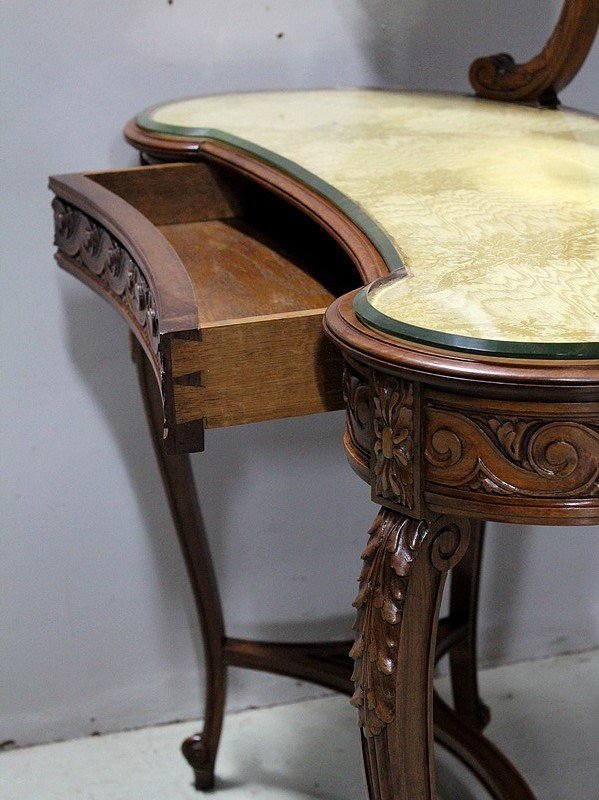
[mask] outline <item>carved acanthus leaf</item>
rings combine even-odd
[[[441,515],[430,522],[410,518],[384,508],[379,513],[370,530],[368,543],[362,555],[364,562],[361,572],[359,592],[354,604],[357,610],[355,643],[349,654],[355,661],[353,676],[355,691],[350,702],[358,709],[360,724],[366,737],[376,736],[394,720],[397,696],[398,649],[402,644],[401,629],[413,566],[417,558],[430,560],[430,564],[441,573],[446,572],[458,563],[466,551],[470,539],[471,523],[466,519]]]
[[[355,662],[353,677],[356,687],[351,703],[358,708],[360,723],[366,736],[375,736],[393,719],[395,711],[395,674],[397,666],[397,650],[398,632],[394,629],[401,624],[404,602],[412,563],[428,530],[426,524],[382,509],[369,532],[369,541],[362,555],[364,562],[360,577],[360,589],[354,604],[358,612],[355,627],[357,634],[355,643],[350,653]]]

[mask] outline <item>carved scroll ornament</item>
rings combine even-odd
[[[349,655],[356,661],[352,678],[355,684],[355,691],[350,702],[358,709],[360,725],[367,737],[377,736],[394,719],[396,700],[396,676],[400,635],[405,603],[413,564],[426,541],[430,562],[440,572],[446,572],[461,559],[469,543],[470,525],[468,521],[450,517],[440,517],[431,523],[413,519],[382,508],[369,531],[369,541],[362,555],[364,563],[360,576],[360,588],[354,606],[357,610],[355,643]]]
[[[426,439],[427,485],[436,484],[446,487],[463,488],[482,493],[553,498],[596,497],[599,493],[599,423],[559,420],[547,421],[494,416],[467,415],[453,411],[431,408],[426,411]]]
[[[55,229],[55,243],[59,252],[82,268],[116,298],[127,317],[133,321],[153,353],[158,353],[159,325],[155,301],[146,278],[140,268],[127,251],[103,226],[79,210],[55,197],[52,204],[54,213]]]

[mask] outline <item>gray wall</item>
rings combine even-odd
[[[541,45],[556,18],[559,1],[506,2],[337,0],[204,0],[134,0],[100,3],[95,0],[3,0],[2,13],[3,292],[2,473],[0,739],[29,743],[197,716],[199,644],[189,592],[144,425],[123,323],[104,303],[54,266],[47,174],[132,165],[137,160],[120,135],[124,122],[143,106],[171,97],[228,90],[333,85],[390,85],[467,90],[466,67],[475,56],[509,49],[522,58]],[[360,552],[374,510],[366,487],[348,470],[340,445],[341,413],[208,433],[206,453],[194,457],[232,635],[316,637],[347,632]],[[485,559],[481,639],[483,660],[493,663],[591,647],[597,640],[596,531],[492,526]],[[230,708],[289,700],[320,690],[283,679],[233,671]],[[573,105],[598,110],[599,65],[596,51],[564,98]]]

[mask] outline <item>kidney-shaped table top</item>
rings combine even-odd
[[[363,321],[392,335],[453,349],[507,356],[555,358],[587,358],[599,355],[599,120],[584,114],[511,105],[462,96],[363,90],[317,90],[220,95],[170,102],[144,111],[135,119],[140,128],[160,134],[218,140],[244,150],[287,173],[322,194],[363,229],[395,274],[371,284],[356,300],[356,311]]]

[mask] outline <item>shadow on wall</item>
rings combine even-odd
[[[561,2],[554,0],[552,9],[545,4],[541,10],[538,0],[512,0],[499,4],[494,0],[443,0],[413,0],[409,3],[391,3],[386,0],[359,0],[363,11],[363,29],[356,32],[356,37],[375,77],[374,84],[422,90],[447,90],[471,92],[468,77],[469,65],[475,58],[501,52],[509,52],[519,61],[526,61],[541,50],[558,18]]]
[[[142,517],[144,530],[155,561],[160,567],[156,570],[158,590],[164,595],[168,606],[184,608],[188,627],[192,633],[195,651],[199,659],[203,658],[191,594],[186,580],[173,526],[170,518],[144,417],[142,402],[135,383],[135,366],[130,358],[127,326],[105,302],[85,289],[85,295],[73,287],[73,291],[63,288],[63,318],[65,322],[66,342],[72,362],[89,390],[95,407],[106,422],[117,445]],[[99,493],[105,496],[105,503],[110,497],[110,487],[99,487]],[[85,443],[82,431],[83,448]]]
[[[333,484],[347,477],[349,487],[358,491],[354,503],[362,516],[343,538],[336,531],[324,537],[319,526],[319,497],[309,514],[314,521],[312,529],[296,534],[305,503],[306,465],[321,450],[325,461],[340,448],[338,415],[323,415],[208,433],[206,453],[193,457],[201,498],[205,500],[207,532],[212,541],[216,567],[224,593],[225,606],[230,605],[230,635],[250,635],[277,641],[351,638],[353,579],[359,572],[359,556],[366,537],[367,522],[376,510],[367,498],[367,487],[334,460],[325,467]],[[157,587],[169,608],[183,608],[199,665],[203,664],[203,652],[194,606],[154,457],[136,384],[135,369],[128,355],[128,328],[103,301],[91,294],[64,290],[63,299],[69,353],[116,441],[141,513],[149,547],[156,565]],[[482,590],[487,613],[481,620],[481,656],[485,662],[497,663],[510,654],[510,642],[522,613],[525,576],[514,565],[529,569],[538,543],[515,527],[491,525],[487,541]],[[283,497],[279,485],[263,487],[252,474],[251,451],[261,462],[272,463],[275,474],[287,469],[297,480]],[[252,511],[248,515],[250,522],[240,542],[238,526],[230,533],[232,509],[257,495],[256,504],[265,506],[263,528],[254,530]],[[301,619],[293,619],[288,609],[277,612],[278,597],[296,597],[291,606],[314,605],[313,614],[306,606]],[[326,571],[337,565],[335,574],[322,575],[307,559],[317,551]],[[327,614],[327,594],[347,599]],[[273,563],[259,571],[259,563],[268,551]],[[298,449],[298,442],[312,437],[307,450]],[[258,550],[257,563],[247,563],[252,549]],[[269,605],[263,600],[270,595],[273,602]],[[237,608],[241,597],[246,607]]]
[[[373,510],[364,502],[365,519],[357,519],[354,531],[344,532],[342,553],[337,532],[322,537],[334,518],[340,519],[347,502],[347,493],[367,497],[367,489],[346,469],[341,444],[343,421],[341,413],[327,414],[206,432],[206,452],[191,457],[226,612],[229,606],[230,635],[251,635],[276,640],[309,640],[351,636],[353,580],[359,569],[359,556]],[[204,658],[194,606],[155,460],[136,382],[136,369],[129,356],[128,328],[122,319],[100,298],[73,285],[73,291],[63,287],[63,311],[69,355],[112,434],[129,477],[157,569],[158,588],[169,608],[183,607],[200,664]],[[338,571],[323,589],[322,603],[313,598],[314,611],[293,620],[293,606],[300,606],[306,590],[312,595],[310,584],[320,585],[321,574],[337,564]],[[323,596],[328,592],[337,595],[336,584],[342,584],[347,602],[339,602],[342,612],[328,608]],[[327,499],[327,487],[319,487],[319,470],[326,472],[332,484],[342,482],[338,498]],[[316,569],[310,561],[317,551],[321,562]],[[322,455],[322,463],[314,470],[313,459]],[[283,601],[284,609],[277,611],[277,601]]]

